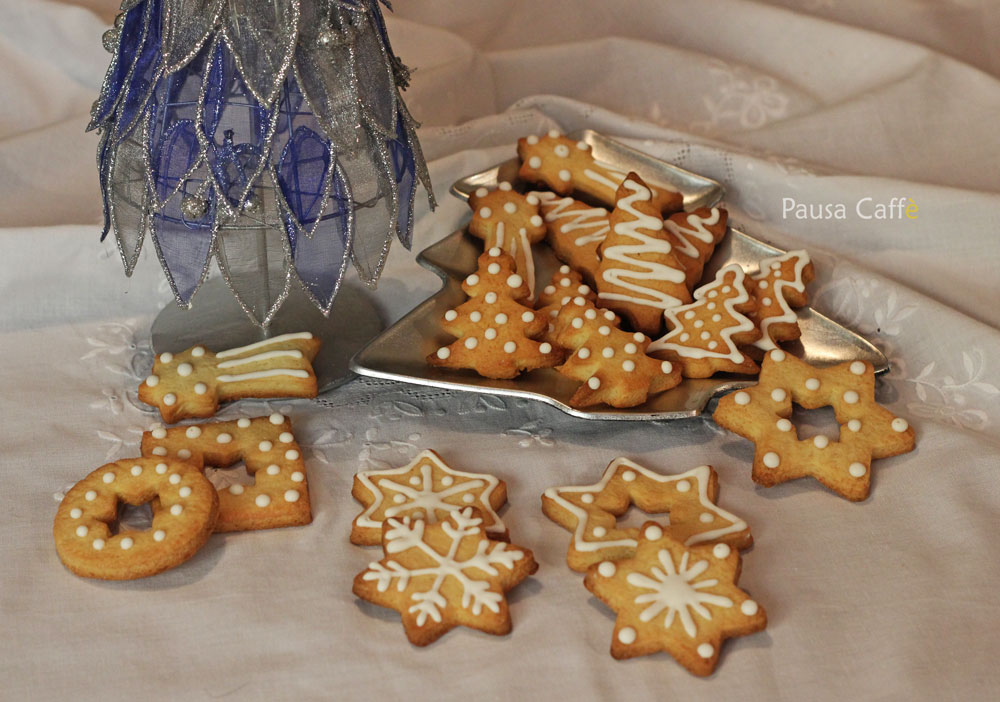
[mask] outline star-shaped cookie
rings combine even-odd
[[[591,567],[585,577],[585,586],[618,614],[610,648],[613,658],[623,659],[666,651],[693,674],[705,677],[713,672],[723,640],[764,630],[767,623],[765,610],[737,586],[741,565],[739,553],[724,543],[687,547],[669,535],[655,522],[647,522],[641,529],[634,557],[615,562],[604,561]]]
[[[815,367],[777,348],[767,353],[763,362],[758,384],[725,396],[719,402],[713,418],[719,425],[753,441],[756,445],[752,475],[754,482],[768,487],[805,476],[812,476],[833,491],[852,501],[865,500],[870,492],[872,459],[893,456],[913,450],[915,443],[914,432],[905,419],[899,418],[877,403],[874,397],[874,367],[869,363],[858,360],[824,368]],[[808,410],[831,405],[840,424],[839,439],[821,435],[800,441],[794,424],[788,419],[793,413],[793,402]]]
[[[383,559],[372,563],[354,578],[353,592],[362,599],[399,611],[406,634],[411,643],[421,646],[431,643],[455,626],[462,625],[496,635],[506,635],[511,629],[511,618],[505,594],[538,569],[530,550],[489,539],[481,527],[483,523],[472,508],[466,508],[459,512],[450,512],[445,521],[434,524],[408,517],[387,519],[383,527],[382,544],[385,554]]]
[[[424,450],[411,462],[401,468],[360,472],[355,475],[352,495],[366,508],[354,519],[350,542],[361,545],[377,545],[381,543],[383,522],[390,518],[412,517],[434,523],[446,519],[450,513],[472,506],[478,510],[486,533],[492,539],[509,540],[508,532],[497,512],[507,501],[506,483],[491,475],[459,471],[452,468],[434,451]]]
[[[617,518],[625,513],[632,504],[650,514],[669,512],[669,526],[665,527],[669,534],[689,546],[709,542],[723,542],[737,549],[748,548],[753,542],[747,522],[714,504],[718,494],[718,477],[712,466],[701,466],[679,474],[667,475],[658,473],[625,458],[617,458],[609,464],[599,482],[588,485],[549,488],[542,496],[543,512],[556,523],[573,532],[567,558],[570,568],[581,572],[597,562],[631,557],[635,552],[640,530],[617,526]]]

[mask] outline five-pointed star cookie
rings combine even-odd
[[[489,537],[505,541],[509,539],[508,532],[497,512],[507,501],[506,483],[491,475],[458,471],[448,466],[438,454],[426,449],[407,465],[393,469],[358,472],[355,476],[352,494],[366,508],[354,519],[350,542],[361,545],[377,545],[381,543],[383,522],[390,518],[410,517],[434,523],[446,519],[450,513],[470,506],[477,509],[483,521],[483,528]]]
[[[872,459],[893,456],[913,450],[915,443],[914,432],[905,419],[897,417],[875,402],[874,394],[874,368],[869,362],[855,361],[824,368],[815,367],[777,348],[765,355],[758,384],[723,397],[712,417],[719,425],[753,441],[756,447],[752,475],[755,483],[770,486],[805,476],[812,476],[833,491],[852,501],[867,499],[871,482],[870,467]],[[788,419],[793,411],[793,402],[808,410],[831,405],[840,424],[839,439],[821,435],[800,441],[794,424]]]
[[[739,549],[750,547],[753,541],[747,522],[714,504],[718,493],[718,477],[712,466],[701,466],[683,473],[668,475],[658,473],[625,458],[618,458],[610,463],[599,482],[589,485],[550,488],[542,495],[543,512],[556,523],[574,533],[566,560],[572,569],[582,572],[597,562],[630,557],[634,554],[640,531],[635,528],[618,528],[617,518],[625,513],[631,504],[650,514],[669,512],[668,534],[688,545],[722,541]]]
[[[666,651],[693,674],[703,676],[711,674],[717,662],[721,645],[725,639],[749,634],[765,629],[767,621],[765,610],[737,586],[741,565],[739,553],[723,543],[687,547],[667,534],[653,521],[642,526],[634,557],[615,562],[604,561],[591,567],[585,576],[585,586],[618,614],[610,648],[613,657],[623,659]]]
[[[354,578],[353,592],[362,599],[399,611],[406,634],[411,643],[421,646],[429,644],[454,627],[461,625],[497,635],[507,634],[511,629],[511,618],[505,594],[538,569],[530,550],[489,539],[481,527],[483,522],[470,507],[458,512],[449,513],[445,521],[433,524],[407,517],[387,519],[383,527],[382,544],[385,554],[384,559],[372,563]]]

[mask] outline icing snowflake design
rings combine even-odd
[[[537,568],[530,552],[487,538],[480,528],[483,522],[470,507],[450,514],[446,521],[436,524],[408,518],[388,519],[383,541],[385,559],[373,563],[355,579],[354,593],[375,603],[399,609],[408,635],[413,642],[422,645],[430,642],[458,623],[467,621],[467,616],[449,617],[448,608],[456,605],[473,616],[485,620],[474,625],[492,633],[506,633],[509,629],[509,617],[504,594]],[[449,580],[459,587],[445,588]],[[426,625],[429,631],[418,631]]]
[[[712,615],[706,604],[728,608],[733,606],[731,598],[701,590],[717,586],[719,582],[717,578],[698,579],[709,567],[708,560],[699,560],[688,567],[690,552],[684,552],[676,568],[671,552],[662,548],[658,553],[658,559],[663,568],[653,566],[649,575],[636,572],[627,574],[627,582],[638,588],[650,590],[654,592],[637,595],[635,604],[650,604],[639,615],[639,621],[649,622],[666,610],[663,626],[669,630],[677,616],[688,636],[695,639],[697,628],[691,614],[692,610],[705,620],[712,620]]]
[[[491,475],[458,471],[451,468],[433,451],[425,450],[405,466],[395,469],[359,472],[355,477],[354,495],[367,507],[355,520],[352,539],[355,543],[376,544],[380,543],[383,521],[405,515],[435,523],[449,514],[470,506],[475,507],[484,516],[484,530],[494,538],[506,538],[506,528],[496,511],[506,500],[506,488],[499,479]]]

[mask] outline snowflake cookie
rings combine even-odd
[[[609,464],[599,482],[589,485],[549,488],[542,496],[543,511],[550,519],[573,533],[566,560],[573,570],[584,571],[595,563],[632,557],[638,542],[639,529],[617,527],[617,518],[625,513],[632,504],[650,514],[669,512],[669,526],[664,527],[670,535],[689,546],[703,543],[722,542],[738,549],[748,548],[753,543],[750,529],[745,521],[716,505],[719,478],[711,466],[701,466],[683,473],[668,475],[658,473],[625,458],[617,458]]]
[[[615,562],[604,561],[589,568],[585,577],[585,586],[618,614],[611,644],[611,655],[618,660],[666,651],[694,675],[709,676],[716,666],[722,642],[727,638],[747,635],[763,630],[767,623],[765,609],[736,586],[742,565],[739,553],[724,543],[688,547],[673,538],[654,522],[647,522],[641,529],[634,557]]]
[[[471,507],[458,512],[451,512],[443,522],[432,524],[408,517],[385,519],[381,541],[386,556],[380,561],[373,562],[354,578],[353,591],[360,598],[400,612],[405,632],[411,643],[420,646],[428,645],[456,626],[461,625],[497,635],[505,635],[511,631],[510,614],[505,594],[538,569],[530,550],[489,539],[482,528],[483,521]]]
[[[874,400],[874,368],[869,362],[855,361],[824,368],[815,367],[776,348],[765,356],[758,384],[722,397],[713,416],[717,424],[754,442],[756,446],[752,474],[753,481],[767,487],[805,476],[812,476],[833,491],[852,501],[867,499],[871,482],[870,467],[872,459],[888,457],[912,451],[915,444],[914,432],[905,419],[898,418]],[[808,410],[831,405],[840,424],[839,437],[835,439],[822,435],[800,440],[792,422],[793,402]]]
[[[508,531],[496,512],[506,503],[506,483],[491,475],[458,471],[448,466],[438,454],[426,449],[407,465],[393,469],[358,472],[355,476],[352,494],[365,508],[354,520],[350,540],[357,545],[377,545],[381,543],[383,522],[387,519],[409,517],[433,523],[446,519],[449,514],[471,506],[478,510],[486,534],[493,539],[509,541]]]

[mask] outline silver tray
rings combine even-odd
[[[482,247],[479,241],[459,230],[418,253],[417,262],[441,276],[444,286],[358,352],[351,362],[351,369],[360,375],[448,389],[511,396],[541,401],[582,419],[619,420],[667,420],[700,415],[713,397],[757,383],[753,377],[722,374],[708,379],[686,379],[674,389],[658,394],[637,407],[621,409],[603,406],[580,410],[567,404],[579,384],[551,369],[538,369],[513,380],[486,379],[472,371],[435,368],[426,363],[425,357],[455,339],[441,331],[440,320],[445,312],[467,300],[460,283],[475,269]],[[724,192],[721,184],[648,156],[589,130],[570,135],[591,144],[596,160],[618,170],[633,170],[652,183],[673,183],[683,194],[686,209],[712,205],[721,200]],[[812,364],[829,365],[852,360],[870,361],[878,374],[889,370],[888,359],[867,340],[808,307],[797,310],[802,338],[783,347]],[[705,279],[710,279],[720,267],[736,261],[752,274],[758,260],[785,252],[732,228],[705,268]],[[495,187],[499,181],[508,181],[518,187],[516,158],[462,179],[452,186],[452,193],[465,199],[478,187]],[[534,252],[538,280],[547,280],[561,263],[548,246],[538,246]]]

